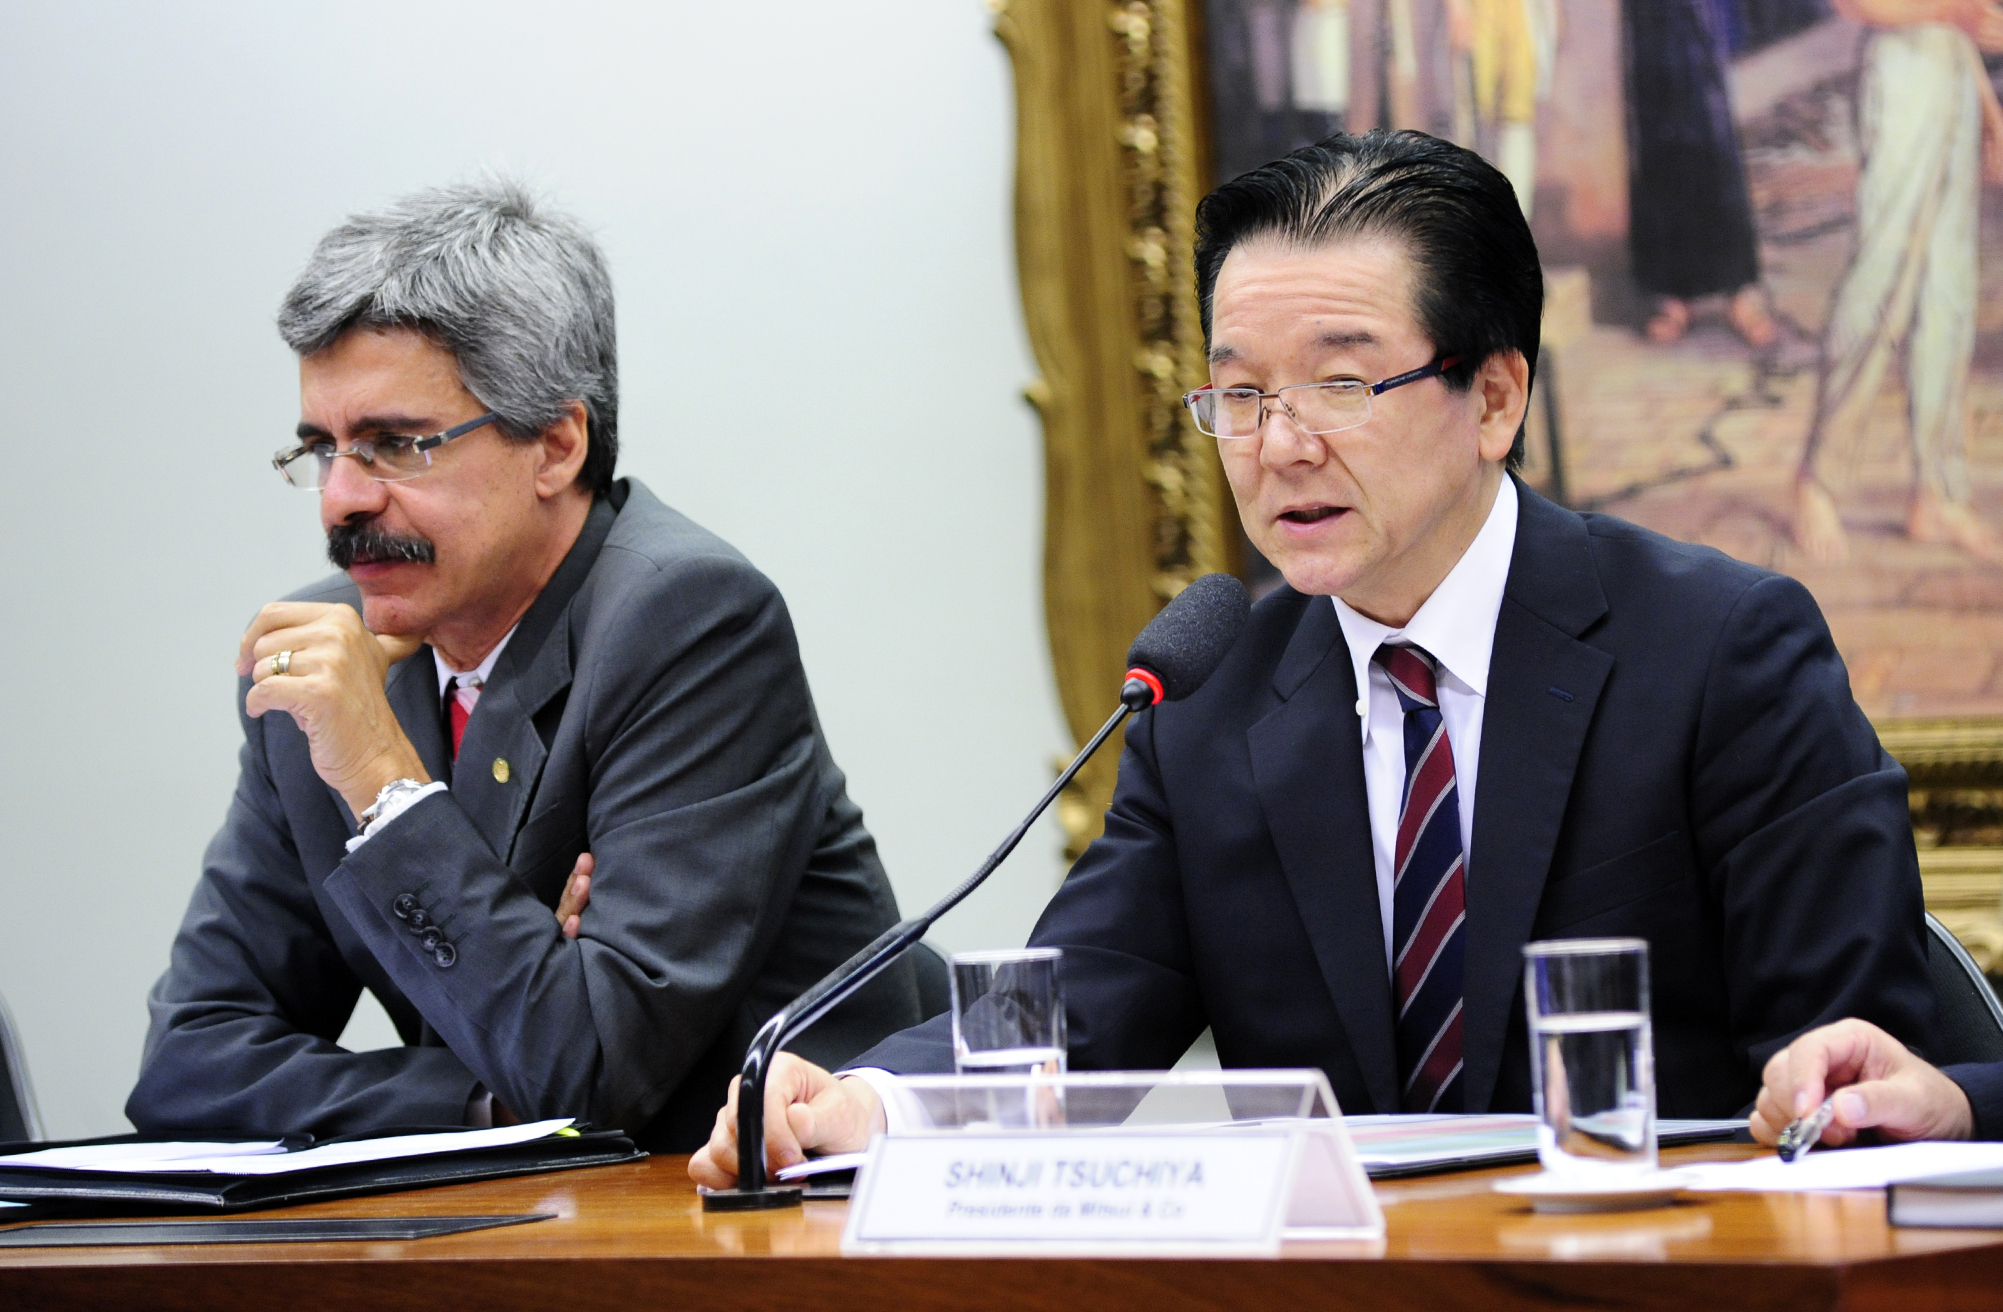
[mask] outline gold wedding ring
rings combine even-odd
[[[278,653],[271,658],[271,671],[273,676],[288,675],[293,653],[290,649]]]

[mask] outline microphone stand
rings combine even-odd
[[[922,938],[933,923],[978,888],[1012,852],[1030,828],[1124,719],[1161,701],[1161,688],[1135,674],[1123,686],[1120,706],[1089,741],[1031,811],[972,875],[927,911],[896,924],[769,1019],[758,1032],[746,1054],[738,1096],[738,1185],[731,1189],[702,1192],[705,1211],[760,1210],[800,1205],[803,1187],[769,1184],[764,1151],[764,1088],[771,1064],[781,1045],[858,991]]]

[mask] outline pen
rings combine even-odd
[[[1788,1125],[1778,1137],[1777,1146],[1781,1161],[1792,1162],[1799,1159],[1818,1143],[1822,1134],[1834,1117],[1834,1095],[1832,1094],[1811,1114]]]

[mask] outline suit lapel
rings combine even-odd
[[[572,606],[617,519],[613,505],[603,498],[596,501],[578,538],[552,578],[518,624],[496,664],[463,737],[452,789],[462,808],[496,854],[507,860],[547,756],[547,749],[533,722],[537,713],[569,687],[572,679]]]
[[[1274,687],[1284,702],[1247,731],[1254,781],[1266,821],[1325,981],[1344,1024],[1355,1060],[1379,1112],[1397,1111],[1397,1078],[1391,999],[1369,824],[1353,672],[1334,608],[1326,598],[1312,597],[1274,676]]]
[[[1506,1030],[1520,987],[1521,951],[1532,926],[1565,815],[1574,775],[1599,696],[1612,669],[1613,657],[1577,638],[1607,611],[1582,519],[1519,486],[1520,509],[1515,548],[1496,628],[1484,714],[1468,879],[1463,1042],[1465,1105],[1469,1112],[1486,1110],[1498,1076]]]
[[[507,860],[548,753],[532,719],[538,710],[570,685],[571,672],[567,626],[532,655],[526,670],[501,673],[513,651],[513,642],[503,654],[469,721],[462,743],[453,789],[463,809],[496,854]]]

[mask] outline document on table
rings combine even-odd
[[[1523,1159],[1536,1153],[1536,1116],[1526,1114],[1401,1114],[1393,1115],[1352,1115],[1344,1118],[1359,1159],[1372,1174],[1380,1176]],[[1747,1124],[1740,1120],[1671,1120],[1658,1121],[1658,1137],[1664,1145],[1729,1137]]]
[[[572,1125],[572,1117],[491,1129],[409,1135],[346,1141],[286,1152],[278,1140],[243,1143],[119,1143],[63,1147],[0,1156],[0,1168],[17,1167],[123,1173],[202,1172],[230,1175],[275,1175],[329,1166],[348,1165],[522,1143],[546,1137]]]
[[[868,1152],[853,1152],[808,1159],[781,1169],[775,1173],[777,1179],[786,1182],[796,1181],[814,1176],[859,1168],[868,1158]]]
[[[1746,1190],[1763,1191],[1801,1191],[1882,1188],[1890,1184],[1959,1172],[2003,1168],[2003,1143],[1928,1142],[1855,1149],[1817,1149],[1793,1162],[1783,1162],[1776,1155],[1729,1163],[1707,1163],[1675,1168],[1690,1181],[1684,1188],[1700,1191]]]
[[[247,1142],[127,1142],[70,1146],[0,1156],[0,1166],[28,1166],[56,1169],[143,1171],[185,1169],[174,1163],[191,1160],[284,1153],[282,1140]]]

